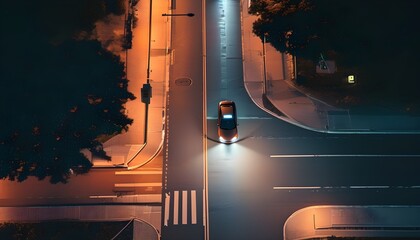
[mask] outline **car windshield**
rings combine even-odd
[[[236,126],[236,125],[233,106],[229,105],[222,105],[221,108],[221,115],[220,124],[220,128],[230,130],[230,129],[234,129]]]

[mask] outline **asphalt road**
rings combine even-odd
[[[207,49],[202,49],[201,1],[177,0],[174,13],[195,12],[194,18],[182,17],[173,17],[170,90],[168,101],[166,142],[163,157],[164,163],[162,225],[162,239],[205,239],[208,230],[210,239],[282,239],[285,220],[294,212],[304,207],[315,205],[412,205],[420,203],[419,148],[420,137],[413,135],[328,135],[305,130],[279,120],[256,107],[249,97],[243,84],[239,0],[206,0],[206,35]],[[161,187],[122,188],[115,184],[153,183],[161,179],[160,174],[146,174],[120,175],[114,170],[94,170],[87,175],[74,177],[68,185],[52,185],[32,179],[21,183],[0,181],[0,206],[10,206],[87,203],[93,201],[91,196],[114,196],[119,189],[141,193],[160,193]],[[227,145],[218,143],[216,127],[217,103],[223,99],[235,100],[238,108],[240,140],[236,144]],[[203,81],[203,56],[206,56],[206,81]],[[208,203],[204,193],[208,177]],[[208,223],[205,213],[208,209]]]
[[[331,135],[318,133],[301,129],[270,116],[253,104],[244,88],[242,75],[241,42],[239,0],[220,1],[210,0],[207,4],[207,53],[208,140],[209,219],[210,239],[281,239],[283,235],[283,226],[287,218],[294,212],[304,207],[316,205],[411,205],[420,203],[420,178],[416,171],[420,166],[419,136],[405,135]],[[238,109],[240,141],[234,144],[226,145],[216,142],[217,136],[216,126],[217,102],[223,99],[235,100]]]
[[[162,226],[162,239],[205,239],[205,227],[207,221],[204,214],[207,210],[205,191],[206,182],[205,177],[205,137],[203,133],[205,129],[205,95],[204,60],[202,14],[202,1],[178,0],[174,2],[172,14],[195,13],[195,17],[177,16],[172,17],[171,36],[171,58],[169,88],[169,93],[167,97],[166,126],[166,144],[164,148],[164,167],[162,210],[163,221]]]

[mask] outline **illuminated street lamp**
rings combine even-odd
[[[177,14],[173,14],[163,13],[162,16],[185,16],[192,17],[196,14],[192,13],[187,13]]]

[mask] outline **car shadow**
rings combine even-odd
[[[247,137],[241,138],[236,141],[232,143],[223,143],[221,142],[217,139],[212,138],[208,136],[207,137],[208,140],[216,143],[220,143],[224,144],[229,145],[241,142],[247,139],[248,138],[249,138],[249,136]]]

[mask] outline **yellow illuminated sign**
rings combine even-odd
[[[349,75],[347,79],[348,79],[348,83],[353,84],[355,83],[355,76],[353,75]]]

